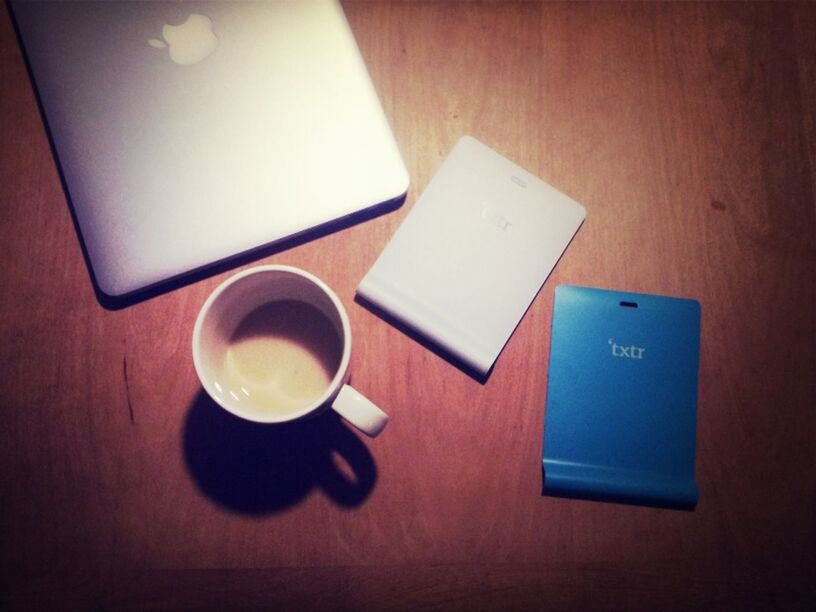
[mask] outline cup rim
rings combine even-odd
[[[224,409],[237,417],[257,423],[285,423],[299,419],[327,407],[332,397],[338,393],[343,384],[350,360],[351,328],[347,312],[337,294],[321,279],[308,271],[293,266],[277,264],[265,264],[246,269],[227,278],[212,291],[200,309],[193,328],[192,343],[193,361],[197,376],[202,386],[211,399]],[[333,378],[321,396],[301,409],[283,415],[272,412],[268,414],[259,414],[253,411],[246,411],[223,400],[211,382],[203,373],[200,351],[200,337],[204,321],[209,313],[213,304],[233,285],[246,277],[267,272],[285,272],[302,278],[316,285],[330,300],[341,320],[343,349],[341,360]]]

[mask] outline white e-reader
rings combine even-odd
[[[468,135],[460,139],[358,287],[359,296],[425,338],[480,375],[486,376],[525,312],[586,217],[583,206]]]

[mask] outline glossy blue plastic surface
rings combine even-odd
[[[700,304],[694,300],[629,293],[562,285],[555,290],[543,451],[544,495],[548,495],[691,509],[699,498],[695,475],[696,412],[700,335]]]

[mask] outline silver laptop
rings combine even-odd
[[[110,296],[124,296],[219,261],[289,238],[349,215],[398,201],[408,188],[407,172],[341,7],[336,1],[305,0],[256,2],[96,1],[10,0],[13,13],[63,177],[98,289]]]

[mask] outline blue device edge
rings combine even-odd
[[[570,498],[686,510],[694,510],[700,496],[694,477],[678,479],[656,474],[653,478],[644,478],[644,474],[640,472],[634,473],[630,476],[619,471],[603,473],[589,466],[566,465],[544,458],[542,462],[543,487],[542,494],[549,497]]]

